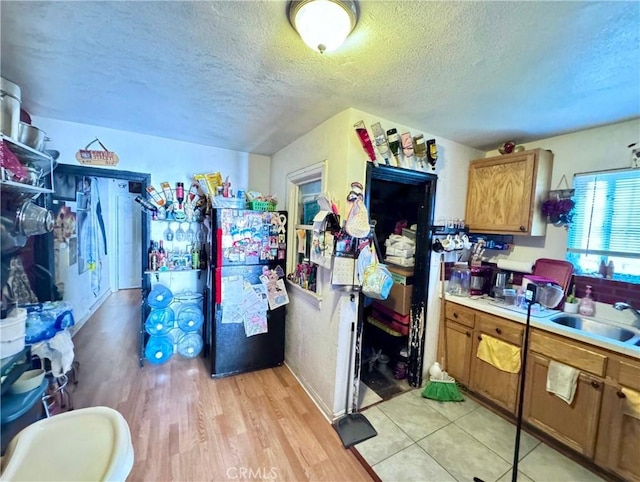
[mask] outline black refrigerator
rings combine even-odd
[[[267,212],[237,209],[213,209],[211,216],[211,236],[207,282],[211,295],[210,308],[207,312],[204,334],[205,347],[204,354],[212,377],[217,378],[282,365],[284,361],[284,346],[286,305],[288,301],[285,286],[287,212],[283,211]]]

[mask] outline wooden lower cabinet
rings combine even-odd
[[[525,399],[524,408],[524,420],[539,429],[547,433],[574,450],[590,458],[594,456],[599,417],[604,385],[603,379],[581,372],[578,379],[578,383],[573,401],[571,406],[552,393],[547,392],[546,388],[549,359],[536,353],[530,353],[528,359],[526,385],[524,395]]]
[[[623,391],[631,390],[640,394],[640,360],[534,327],[529,343],[523,417],[526,422],[590,460],[600,467],[625,480],[640,482],[640,406],[633,406]],[[501,371],[476,357],[481,336],[489,335],[516,346],[522,346],[523,324],[448,302],[446,314],[447,370],[457,380],[479,395],[515,415],[519,385],[519,375]],[[580,370],[575,396],[571,406],[546,390],[548,367],[551,359],[573,366]]]
[[[470,374],[470,368],[473,345],[473,329],[461,324],[448,320],[446,320],[446,330],[447,358],[445,365],[447,372],[459,382],[466,386],[469,386]]]
[[[474,340],[471,365],[471,372],[470,387],[473,391],[482,395],[512,413],[515,413],[519,380],[519,374],[510,373],[500,370],[476,357],[478,346],[482,336],[482,332],[478,332]]]
[[[605,385],[600,421],[600,427],[595,462],[599,465],[615,473],[626,480],[635,481],[640,481],[640,414],[630,406],[621,386],[617,385]]]

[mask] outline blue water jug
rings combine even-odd
[[[147,297],[147,301],[148,305],[152,308],[160,308],[158,309],[166,308],[172,301],[174,296],[170,289],[164,285],[158,282],[152,289]]]
[[[190,332],[199,331],[204,321],[204,315],[201,308],[196,304],[188,303],[180,306],[177,315],[177,321],[179,328],[185,332]]]
[[[203,340],[200,334],[192,332],[183,334],[179,339],[177,343],[177,351],[182,357],[187,358],[193,358],[199,355],[203,348]]]
[[[148,361],[153,364],[162,364],[167,362],[173,354],[173,341],[171,337],[167,335],[155,336],[149,336],[145,349],[145,356]]]
[[[169,307],[162,309],[152,309],[147,318],[145,324],[145,330],[151,335],[163,335],[168,333],[174,327],[175,317],[174,311]]]

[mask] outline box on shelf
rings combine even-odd
[[[396,283],[403,285],[412,285],[414,277],[414,269],[410,268],[392,265],[387,265],[395,284]]]
[[[377,302],[387,308],[403,316],[410,315],[414,272],[413,268],[409,268],[398,266],[388,265],[388,268],[394,281],[394,283],[386,300],[381,300]]]

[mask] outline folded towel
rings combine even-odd
[[[546,388],[547,391],[554,394],[561,399],[570,405],[573,400],[577,386],[578,377],[580,372],[575,368],[550,360],[548,370]]]
[[[625,395],[626,410],[636,418],[640,419],[640,393],[635,391],[628,388],[621,388],[622,391]]]
[[[482,360],[500,370],[511,373],[519,373],[521,366],[521,349],[518,347],[487,335],[483,334],[477,350],[477,358]]]

